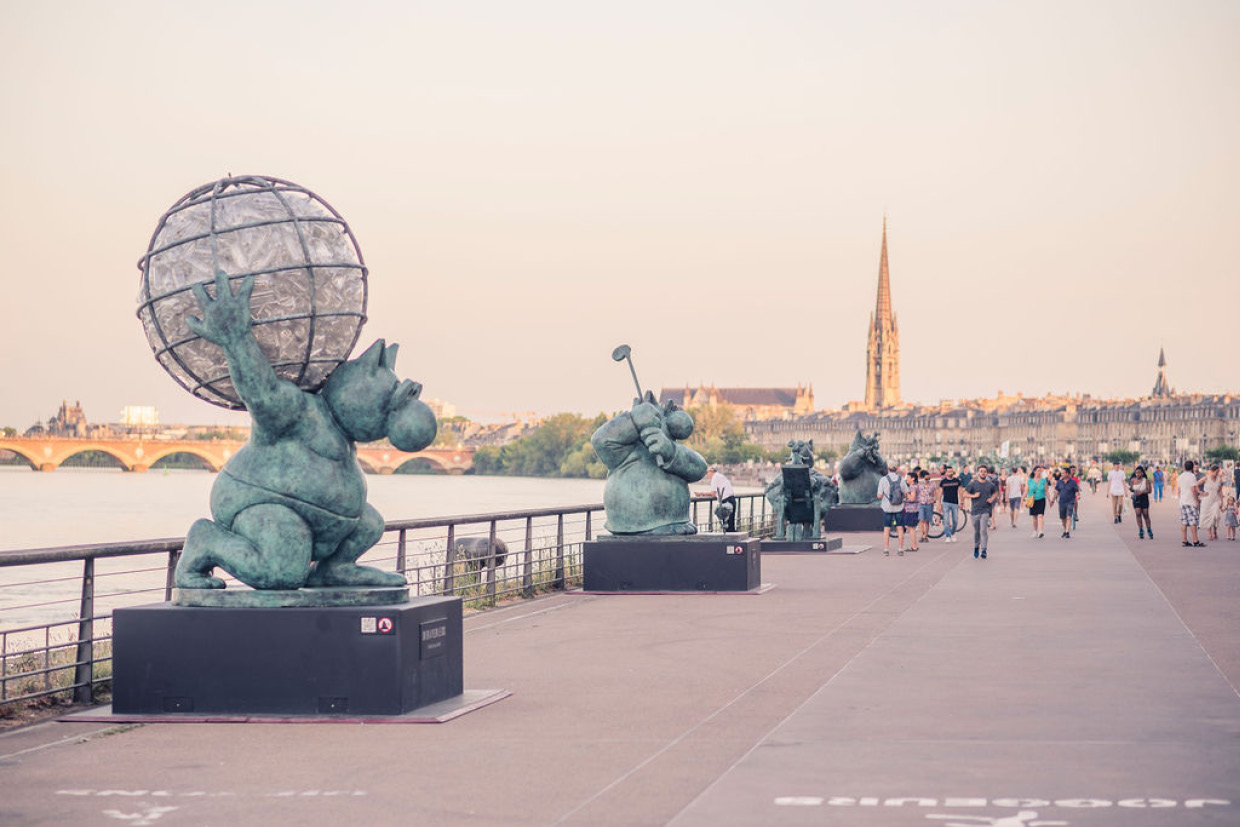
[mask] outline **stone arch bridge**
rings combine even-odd
[[[237,441],[215,440],[104,439],[68,437],[15,437],[0,439],[0,451],[11,451],[23,459],[36,471],[54,471],[69,458],[87,451],[98,451],[115,458],[126,471],[144,472],[161,459],[176,454],[188,454],[199,458],[213,471],[217,471],[246,443]],[[363,469],[369,473],[390,474],[410,462],[424,464],[430,471],[452,474],[462,474],[472,467],[474,448],[436,448],[410,453],[382,444],[357,445],[357,458]]]

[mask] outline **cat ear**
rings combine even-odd
[[[385,348],[382,359],[382,366],[394,371],[395,363],[399,347],[399,344],[394,344]]]
[[[373,369],[377,369],[383,360],[385,344],[383,339],[379,339],[373,344],[356,360],[361,365]]]

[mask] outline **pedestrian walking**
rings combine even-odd
[[[1047,480],[1044,476],[1044,469],[1039,465],[1034,467],[1033,471],[1024,488],[1025,503],[1030,513],[1033,530],[1032,536],[1041,539],[1044,535],[1044,516],[1047,503]]]
[[[893,530],[898,534],[898,556],[904,556],[904,530],[903,521],[904,503],[908,493],[908,486],[904,479],[898,472],[898,464],[890,463],[888,473],[879,482],[877,495],[883,515],[883,528],[884,556],[890,556],[890,541]]]
[[[1059,515],[1063,529],[1061,538],[1068,539],[1071,535],[1073,517],[1080,494],[1080,487],[1078,481],[1070,474],[1064,471],[1055,484],[1052,502],[1058,501]]]
[[[911,543],[909,551],[919,551],[918,539],[919,531],[919,512],[918,471],[910,471],[905,477],[904,481],[908,487],[904,505],[903,524]]]
[[[1226,530],[1227,541],[1235,541],[1237,536],[1237,528],[1240,528],[1240,521],[1237,514],[1237,499],[1235,495],[1229,495],[1225,506],[1224,523]]]
[[[916,501],[918,505],[918,521],[917,528],[920,541],[924,542],[930,539],[928,533],[933,516],[936,487],[931,480],[930,473],[925,470],[921,470],[916,485]]]
[[[955,468],[948,466],[944,468],[944,475],[938,485],[938,496],[945,536],[944,542],[958,542],[956,535],[957,528],[959,521],[959,492],[961,488],[961,482],[956,476]]]
[[[1219,540],[1218,529],[1222,522],[1224,502],[1223,498],[1224,480],[1219,466],[1215,464],[1210,467],[1204,479],[1200,484],[1201,499],[1200,504],[1200,527],[1207,529],[1207,539],[1213,541]]]
[[[1145,467],[1138,465],[1134,470],[1133,476],[1128,482],[1128,486],[1132,499],[1134,513],[1139,531],[1139,539],[1144,539],[1147,534],[1150,539],[1154,538],[1149,516],[1150,498],[1152,490],[1152,483],[1146,476]]]
[[[1205,543],[1200,542],[1198,531],[1200,519],[1200,481],[1194,472],[1195,466],[1193,460],[1186,460],[1183,465],[1184,470],[1176,478],[1175,483],[1178,493],[1182,541],[1182,547],[1205,547]],[[1191,534],[1192,542],[1188,542]]]
[[[975,478],[962,489],[962,495],[970,501],[970,514],[973,520],[974,532],[974,558],[987,559],[988,532],[992,507],[999,494],[998,486],[994,480],[988,478],[988,468],[983,465],[978,465]]]
[[[1008,473],[1005,484],[1011,528],[1015,529],[1017,525],[1017,516],[1021,505],[1025,480],[1021,469],[1013,468]]]
[[[1166,479],[1166,475],[1160,465],[1156,465],[1152,476],[1153,488],[1153,500],[1160,502],[1163,498],[1163,493]]]
[[[1098,465],[1094,462],[1091,466],[1087,474],[1087,479],[1090,486],[1092,495],[1096,495],[1098,486],[1102,479],[1102,471]]]
[[[1119,462],[1114,462],[1112,469],[1107,476],[1108,494],[1111,499],[1114,523],[1119,524],[1122,520],[1123,503],[1126,493],[1126,478]]]

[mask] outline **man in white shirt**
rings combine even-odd
[[[734,488],[731,482],[723,473],[718,471],[717,466],[712,466],[708,470],[710,476],[709,480],[717,501],[722,505],[729,504],[731,509],[722,521],[724,532],[736,532],[736,510],[737,502],[734,492]]]
[[[895,528],[898,533],[898,556],[904,556],[903,546],[905,529],[903,517],[904,505],[909,489],[908,484],[898,470],[899,466],[891,462],[888,474],[880,480],[876,497],[880,502],[883,514],[884,556],[890,556],[891,529]]]
[[[1111,499],[1113,510],[1114,523],[1121,523],[1123,505],[1126,493],[1126,477],[1118,462],[1115,462],[1107,477],[1108,493]]]
[[[1022,492],[1025,481],[1022,468],[1012,468],[1008,472],[1005,482],[1006,495],[1009,509],[1011,528],[1017,528],[1017,517],[1022,500]]]
[[[1204,547],[1206,544],[1199,542],[1198,529],[1200,514],[1200,487],[1204,479],[1199,480],[1194,471],[1195,466],[1192,460],[1185,460],[1184,470],[1178,477],[1177,483],[1180,509],[1182,546]],[[1190,532],[1192,539],[1191,544],[1188,539]]]

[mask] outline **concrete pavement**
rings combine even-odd
[[[982,824],[1153,825],[1240,824],[1240,542],[1180,549],[1173,502],[1155,507],[1156,541],[1137,542],[1131,521],[1112,526],[1101,497],[1086,497],[1083,521],[1071,540],[1029,538],[1027,515],[1013,531],[1000,518],[987,561],[975,561],[967,544],[928,543],[919,553],[767,557],[761,578],[777,587],[764,595],[609,596],[559,595],[475,615],[466,621],[466,687],[510,689],[514,697],[445,725],[148,725],[111,733],[99,725],[49,723],[0,737],[0,822],[28,824],[324,824],[350,820],[436,824]]]

